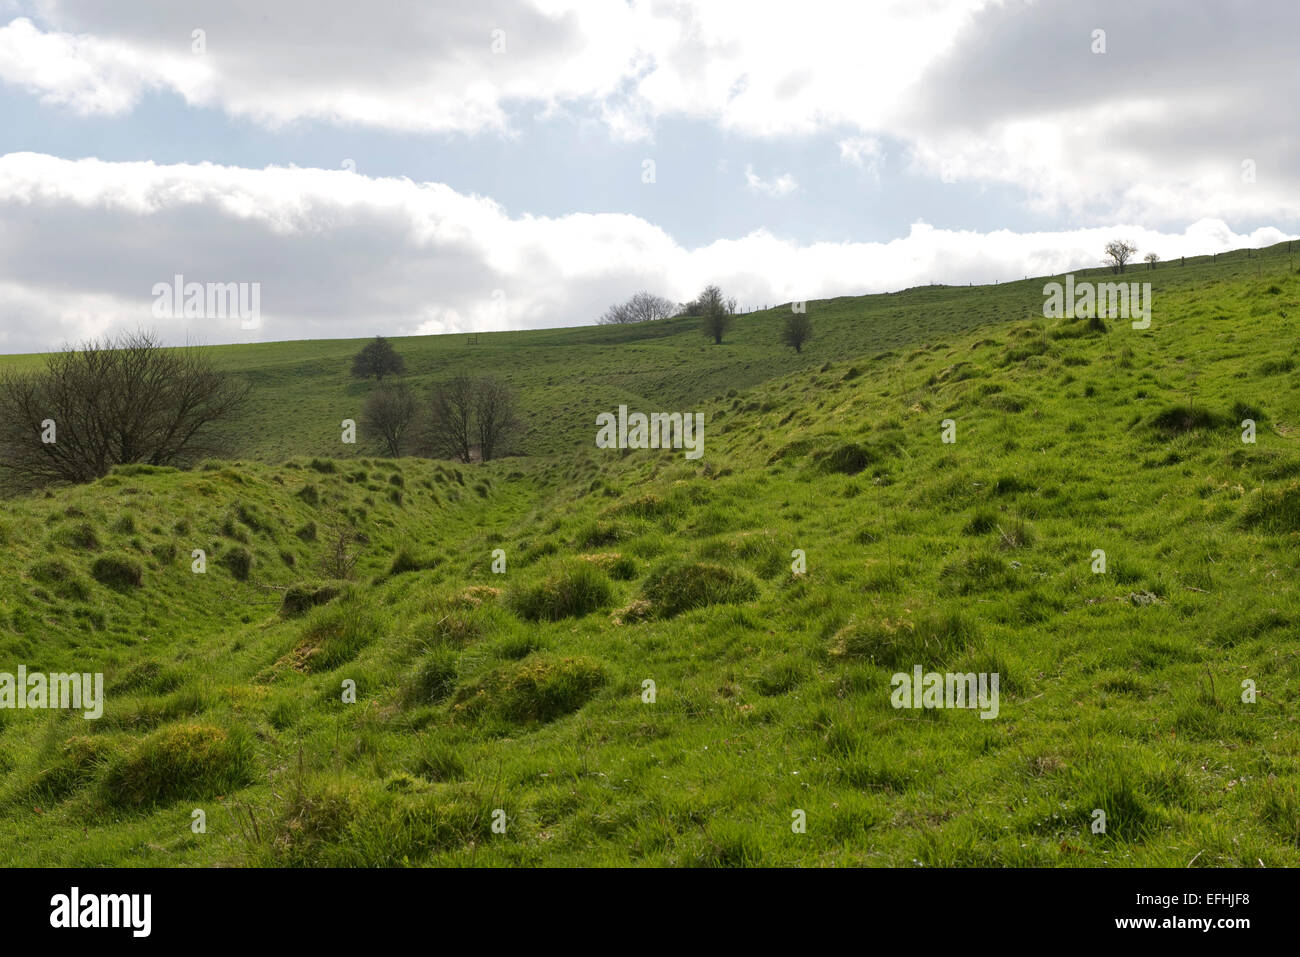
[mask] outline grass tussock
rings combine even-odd
[[[1242,513],[1241,522],[1244,527],[1271,533],[1289,534],[1300,531],[1300,483],[1292,482],[1280,488],[1265,488],[1260,490],[1249,499]]]
[[[575,561],[563,563],[544,578],[512,589],[507,595],[506,604],[518,616],[529,621],[553,621],[584,616],[607,606],[611,600],[612,592],[608,576],[592,562]]]
[[[249,783],[255,773],[251,741],[245,732],[206,724],[186,723],[164,728],[142,739],[127,753],[118,758],[108,770],[103,780],[102,797],[111,806],[127,809],[184,799],[203,799],[229,793]]]
[[[117,591],[127,591],[140,587],[143,582],[143,567],[139,561],[121,552],[96,558],[91,567],[91,575],[99,583]]]
[[[978,629],[972,621],[958,612],[917,616],[907,614],[893,619],[871,617],[855,618],[836,632],[831,641],[829,650],[834,657],[863,659],[885,667],[911,667],[917,664],[928,666],[945,664],[955,655],[974,646],[979,640]]]
[[[1167,407],[1151,417],[1149,424],[1154,431],[1163,437],[1170,438],[1195,432],[1219,429],[1231,423],[1231,418],[1199,405],[1175,405]]]
[[[289,618],[301,616],[313,608],[329,603],[341,593],[340,587],[332,584],[312,585],[300,583],[289,587],[285,590],[278,612],[282,617]]]
[[[538,656],[513,665],[505,666],[458,690],[453,700],[452,710],[455,715],[467,718],[491,717],[515,724],[547,723],[578,710],[606,683],[604,671],[597,661],[584,657],[564,657]]]
[[[323,606],[313,611],[306,620],[300,641],[295,651],[295,665],[300,670],[312,673],[331,671],[353,660],[366,648],[384,634],[385,621],[368,606],[358,601]]]
[[[713,605],[746,603],[755,599],[759,592],[755,582],[745,574],[719,564],[694,562],[690,563],[671,563],[658,567],[647,579],[643,587],[642,595],[660,617],[670,618],[685,612]]]

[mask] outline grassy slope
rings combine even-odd
[[[0,845],[5,863],[513,863],[1098,864],[1298,865],[1296,558],[1300,505],[1295,319],[1300,283],[1283,254],[1255,259],[1137,274],[1156,283],[1157,311],[1150,331],[1021,318],[1041,309],[1041,282],[809,304],[820,339],[801,361],[774,348],[779,312],[745,319],[731,347],[703,348],[692,330],[563,330],[484,338],[476,353],[449,338],[404,342],[415,375],[435,376],[463,354],[487,367],[504,355],[532,410],[556,416],[539,433],[570,453],[461,469],[411,459],[249,464],[185,473],[129,469],[85,488],[11,504],[0,523],[0,662],[107,672],[109,705],[98,723],[56,713],[0,712]],[[261,378],[267,410],[255,459],[332,450],[303,423],[340,417],[341,365],[355,342],[230,348],[228,362]],[[703,408],[709,423],[701,462],[670,452],[601,452],[591,447],[594,413],[626,398],[643,407]],[[938,671],[997,671],[1002,677],[1001,717],[984,722],[972,711],[894,711],[889,676],[916,664]],[[316,584],[328,526],[349,519],[368,535],[355,579],[332,602],[298,616],[279,614],[277,585]],[[144,585],[116,592],[90,577],[94,558],[118,552],[140,561]],[[237,581],[219,559],[246,546],[254,556],[247,581]],[[524,619],[537,605],[591,611],[552,622]],[[1237,423],[1248,410],[1260,421],[1258,444],[1243,445]],[[724,601],[663,618],[692,594]],[[189,572],[189,549],[208,550],[208,573]],[[808,575],[790,576],[791,549],[807,551]],[[1093,808],[1107,811],[1108,834],[1089,833]],[[957,420],[957,445],[939,442],[943,418]],[[194,807],[208,811],[208,833],[190,833]],[[507,552],[507,574],[491,574],[492,548]],[[1107,574],[1090,573],[1093,549],[1106,549]],[[1242,679],[1257,682],[1259,702],[1240,702]],[[807,834],[790,832],[792,810],[807,811]],[[344,679],[357,682],[358,704],[339,701]],[[507,833],[491,833],[493,809],[506,810]],[[1203,427],[1180,429],[1189,401]],[[657,702],[642,703],[643,680],[657,682]],[[389,574],[398,554],[421,569]]]
[[[530,454],[559,454],[589,442],[595,411],[614,408],[618,403],[668,408],[754,386],[797,369],[813,369],[828,361],[854,360],[997,322],[1041,315],[1043,278],[1024,281],[984,287],[926,286],[891,294],[840,298],[812,303],[817,340],[798,358],[778,343],[788,305],[738,317],[735,331],[722,346],[702,349],[698,320],[680,319],[634,327],[585,327],[482,335],[473,347],[463,335],[416,337],[393,340],[408,362],[409,381],[424,386],[461,372],[491,373],[507,380],[527,398],[529,429],[522,447]],[[275,463],[295,455],[342,455],[338,424],[344,417],[357,419],[369,385],[348,378],[348,362],[364,342],[357,339],[216,347],[217,360],[257,385],[249,428],[239,431],[240,455]],[[1246,251],[1191,259],[1184,268],[1170,263],[1155,271],[1137,269],[1130,278],[1152,282],[1156,295],[1212,281],[1222,282],[1253,275],[1263,262],[1286,262],[1285,245],[1247,256]],[[1099,280],[1109,275],[1103,270],[1079,270],[1074,275]]]
[[[524,395],[529,427],[522,449],[533,455],[562,453],[590,443],[595,413],[626,402],[635,407],[674,408],[739,389],[748,389],[794,370],[813,370],[828,361],[853,361],[991,324],[1041,315],[1043,277],[982,287],[924,286],[896,293],[810,302],[817,338],[800,357],[779,345],[779,332],[789,305],[738,317],[734,332],[723,345],[703,348],[697,319],[681,319],[630,327],[580,327],[538,331],[482,334],[472,347],[464,335],[399,338],[393,340],[408,362],[408,381],[422,387],[461,372],[497,374]],[[343,418],[358,419],[370,385],[349,378],[349,362],[363,340],[316,340],[211,347],[214,360],[256,386],[248,416],[235,430],[235,446],[243,458],[276,464],[294,456],[349,456],[366,452],[339,444],[339,424]],[[1151,282],[1157,297],[1209,283],[1233,281],[1254,275],[1265,263],[1276,269],[1289,260],[1285,244],[1270,250],[1234,253],[1189,259],[1183,268],[1171,262],[1152,272],[1140,266],[1127,278]],[[38,356],[0,357],[0,368],[32,368],[41,360]],[[1109,274],[1101,270],[1075,270],[1076,277],[1104,280]]]

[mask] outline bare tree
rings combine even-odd
[[[367,430],[380,436],[389,455],[396,458],[401,456],[406,438],[416,410],[415,398],[408,387],[401,382],[377,388],[369,395],[363,410],[363,422]]]
[[[801,353],[802,346],[812,338],[812,322],[806,313],[793,313],[786,318],[782,332],[782,341],[787,345],[793,348],[797,353]]]
[[[1105,256],[1103,263],[1110,266],[1113,272],[1120,273],[1124,272],[1125,266],[1137,251],[1137,247],[1130,242],[1123,240],[1112,240],[1105,245]]]
[[[633,296],[629,303],[638,322],[653,321],[669,318],[674,312],[677,305],[667,298],[651,294],[647,292],[642,292]]]
[[[628,324],[634,321],[631,317],[627,303],[617,303],[610,306],[598,319],[597,323],[603,325],[615,325]]]
[[[677,308],[676,304],[665,298],[643,291],[635,294],[625,303],[612,305],[599,319],[599,324],[627,324],[651,321],[667,318],[673,315]]]
[[[474,380],[462,373],[449,381],[435,386],[432,399],[432,414],[429,433],[430,443],[435,454],[465,462],[471,462],[471,449],[474,437],[473,422],[476,389]]]
[[[1148,265],[1148,269],[1154,269],[1160,260],[1160,258],[1158,254],[1154,252],[1148,252],[1143,258]]]
[[[698,299],[703,331],[706,337],[712,338],[715,344],[721,344],[724,336],[732,323],[737,304],[734,298],[725,298],[717,285],[710,285],[703,291]]]
[[[38,488],[57,482],[86,483],[102,476],[117,464],[186,465],[204,456],[220,454],[229,448],[215,427],[235,417],[243,407],[250,387],[215,369],[203,351],[197,347],[163,348],[154,333],[137,332],[66,348],[48,358],[42,371],[0,376],[0,471],[7,485],[20,489]]]
[[[475,432],[477,436],[482,460],[489,461],[507,449],[508,443],[517,431],[520,423],[516,411],[516,400],[512,391],[504,384],[495,379],[489,377],[478,380],[475,398]]]
[[[387,339],[381,336],[377,336],[354,356],[351,371],[354,378],[374,378],[381,382],[386,375],[402,375],[405,371],[405,362]]]
[[[432,413],[429,431],[429,444],[434,454],[468,463],[473,460],[473,454],[476,450],[484,462],[504,454],[521,427],[516,396],[510,388],[500,381],[490,377],[475,379],[463,374],[434,387]]]

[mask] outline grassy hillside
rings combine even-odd
[[[408,381],[423,387],[462,372],[499,375],[523,396],[527,429],[521,451],[534,455],[564,453],[591,440],[593,413],[627,402],[631,407],[682,408],[683,404],[753,387],[794,370],[811,370],[829,361],[855,360],[999,322],[1042,315],[1044,278],[983,287],[926,286],[891,294],[839,298],[809,303],[817,337],[799,357],[778,342],[789,304],[738,317],[734,331],[720,347],[705,342],[696,319],[677,319],[631,327],[583,327],[527,332],[482,334],[474,346],[462,335],[399,338],[393,341],[408,363]],[[349,362],[364,340],[333,340],[220,347],[213,350],[220,364],[252,381],[256,389],[247,427],[239,429],[241,455],[274,463],[296,455],[353,455],[338,442],[338,423],[344,418],[357,418],[370,386],[348,377]],[[1189,259],[1184,267],[1170,262],[1151,272],[1144,267],[1130,271],[1128,279],[1152,282],[1154,295],[1257,275],[1266,265],[1278,270],[1291,259],[1285,244],[1269,249]],[[1075,276],[1102,280],[1108,270],[1076,270]],[[382,452],[377,444],[359,454]]]
[[[635,329],[589,329],[401,341],[416,379],[466,365],[511,375],[528,403],[538,455],[469,468],[412,459],[334,459],[355,343],[293,343],[222,350],[260,389],[263,414],[246,459],[187,472],[127,467],[88,487],[11,502],[0,522],[0,662],[42,670],[104,670],[109,699],[98,722],[59,712],[0,711],[0,857],[8,864],[741,864],[1294,866],[1300,863],[1297,544],[1300,540],[1300,377],[1295,336],[1300,280],[1283,249],[1131,275],[1157,291],[1151,329],[1041,319],[1043,279],[993,288],[942,288],[808,305],[819,339],[800,359],[775,347],[780,310],[741,319],[730,346],[705,347],[688,319]],[[594,449],[594,415],[623,401],[643,410],[699,408],[707,416],[705,454]],[[892,708],[890,676],[913,669],[1000,674],[1000,713]],[[350,581],[328,566],[340,528],[360,535]],[[1242,443],[1242,418],[1258,422],[1257,443]],[[807,574],[791,574],[792,550],[806,552]],[[207,812],[207,833],[191,832],[193,809]],[[206,573],[191,572],[192,549],[206,551]],[[940,441],[944,419],[956,421],[956,444]],[[1106,834],[1090,832],[1095,809],[1106,812]],[[794,811],[806,812],[807,833],[791,832]],[[1095,549],[1106,551],[1106,573],[1092,573]]]
[[[618,406],[682,409],[687,404],[751,388],[794,371],[812,371],[827,362],[858,361],[1001,322],[1042,316],[1044,283],[1053,277],[978,287],[925,286],[894,293],[809,302],[816,337],[798,357],[778,340],[790,304],[740,316],[725,343],[716,347],[702,338],[698,320],[688,318],[624,327],[587,326],[549,330],[482,334],[473,346],[465,335],[394,338],[393,342],[408,364],[407,380],[419,390],[461,372],[499,376],[519,391],[527,427],[520,448],[529,455],[561,454],[592,442],[594,414]],[[350,361],[366,340],[313,340],[211,347],[215,362],[255,386],[247,416],[231,430],[241,458],[275,464],[296,456],[351,457],[382,454],[381,445],[362,434],[356,447],[339,443],[339,423],[345,418],[358,419],[372,384],[350,378]],[[1167,295],[1296,268],[1285,243],[1265,250],[1240,251],[1161,264],[1157,270],[1131,266],[1125,279],[1151,283],[1158,303]],[[40,356],[0,357],[0,368],[33,368]],[[1107,269],[1075,270],[1076,277],[1102,281],[1113,278]]]

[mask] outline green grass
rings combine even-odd
[[[579,617],[592,613],[607,605],[610,599],[611,587],[606,576],[595,564],[577,561],[558,568],[541,580],[521,586],[511,591],[507,598],[508,606],[521,618],[528,621],[557,621],[564,618]]]
[[[104,671],[105,716],[0,710],[0,860],[9,865],[519,865],[1260,866],[1300,865],[1298,792],[1300,375],[1294,358],[1300,277],[1279,249],[1132,272],[1155,287],[1151,329],[1042,319],[1042,280],[807,304],[818,336],[800,357],[776,344],[781,311],[742,317],[724,346],[707,345],[688,319],[629,329],[584,329],[396,341],[417,384],[463,366],[509,376],[524,397],[531,454],[476,466],[383,457],[336,440],[367,388],[345,378],[352,342],[287,343],[217,349],[223,363],[254,379],[258,404],[239,459],[190,470],[120,469],[92,485],[7,501],[0,533],[0,670]],[[595,414],[625,402],[636,409],[704,412],[705,456],[595,449]],[[938,672],[997,672],[1001,713],[892,708],[891,675],[918,666]],[[349,567],[327,568],[339,529],[355,533]],[[1256,444],[1240,441],[1243,417],[1258,421]],[[941,442],[942,420],[955,419],[957,443]],[[206,810],[207,833],[190,830],[193,809]],[[806,811],[807,833],[791,832],[792,811]],[[1094,811],[1105,811],[1107,833],[1091,833]],[[196,548],[207,554],[206,573],[191,571]]]

